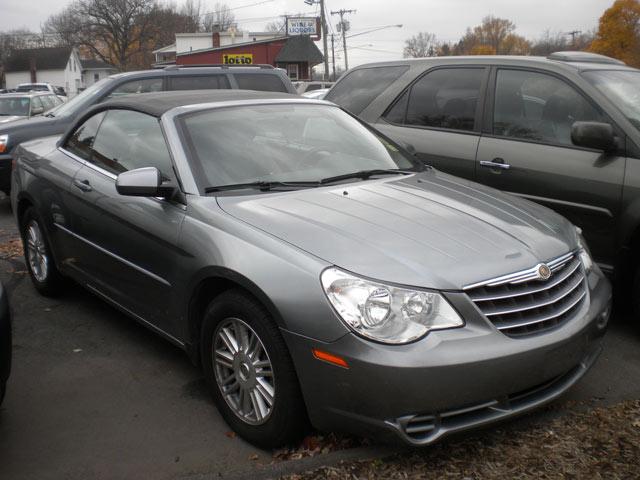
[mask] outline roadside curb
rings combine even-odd
[[[175,478],[182,480],[212,480],[216,479],[233,480],[240,480],[244,479],[261,480],[277,479],[285,475],[289,475],[317,469],[321,467],[333,466],[345,461],[356,461],[380,459],[393,455],[402,451],[400,447],[358,447],[351,449],[334,451],[326,454],[294,460],[290,460],[254,468],[235,471],[188,475]]]

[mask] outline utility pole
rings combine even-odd
[[[566,35],[570,35],[572,38],[572,45],[574,48],[576,44],[575,41],[576,36],[582,33],[582,32],[578,30],[574,30],[574,31],[567,32]]]
[[[328,45],[327,41],[328,29],[326,18],[325,0],[303,0],[308,5],[319,4],[321,12],[321,27],[323,44],[324,64],[324,70],[323,79],[327,81],[329,74]]]
[[[335,35],[331,33],[331,40],[332,60],[332,70],[333,74],[332,81],[336,82],[336,75],[335,54]]]
[[[344,14],[349,14],[356,13],[356,10],[349,10],[343,9],[336,11],[331,11],[331,15],[340,15],[340,23],[339,23],[341,34],[342,32],[343,46],[345,65],[345,71],[349,69],[348,64],[348,60],[346,42],[346,32],[349,28],[347,24],[344,19]]]

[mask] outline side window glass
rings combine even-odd
[[[82,125],[78,127],[68,139],[64,146],[66,150],[85,160],[91,160],[92,156],[92,149],[96,134],[103,118],[104,118],[105,112],[100,112],[86,120]]]
[[[174,178],[169,152],[157,118],[138,112],[126,110],[109,110],[101,125],[93,145],[93,154],[92,163],[116,175],[125,171],[143,167],[157,167],[168,180]]]
[[[409,96],[409,92],[407,89],[400,97],[387,111],[383,116],[388,122],[399,124],[403,124],[405,121],[406,114]]]
[[[109,98],[132,94],[156,92],[162,91],[163,77],[158,77],[156,78],[135,80],[122,84],[111,92],[108,97]]]
[[[41,97],[42,102],[44,107],[44,111],[47,111],[53,108],[54,104],[52,101],[52,97],[53,96],[47,95]]]
[[[190,90],[213,89],[229,89],[230,85],[226,75],[212,75],[208,76],[180,76],[170,77],[169,82],[169,90]]]
[[[32,111],[39,108],[43,108],[43,105],[41,101],[40,97],[33,97],[31,101],[31,107]]]
[[[493,132],[497,135],[563,145],[572,145],[571,130],[573,123],[577,121],[603,121],[603,115],[576,90],[563,81],[553,76],[541,73],[515,70],[499,70],[497,75],[494,111]]]
[[[426,74],[411,87],[405,123],[409,125],[442,128],[469,131],[474,130],[476,113],[483,79],[485,75],[485,70],[478,68],[457,68],[453,69],[439,69]]]
[[[391,66],[389,67],[376,67],[357,69],[352,71],[344,76],[328,93],[325,99],[341,106],[355,115],[359,115],[376,98],[409,69],[409,66]]]
[[[257,73],[251,74],[246,74],[236,73],[234,76],[238,84],[239,89],[250,90],[280,92],[287,92],[287,89],[279,76],[274,74],[261,74]]]

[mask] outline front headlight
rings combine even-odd
[[[582,235],[582,230],[576,226],[578,236],[579,256],[581,260],[586,273],[588,273],[592,270],[593,266],[593,261],[590,252]]]
[[[4,135],[0,135],[0,153],[3,153],[8,149],[9,135],[5,134]]]
[[[342,320],[355,332],[370,339],[389,344],[401,344],[411,342],[424,336],[431,330],[452,328],[464,326],[464,322],[442,295],[434,292],[401,288],[371,281],[357,277],[336,268],[327,268],[321,275],[321,281],[326,295]]]

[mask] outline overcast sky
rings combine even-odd
[[[457,41],[467,27],[479,24],[483,17],[490,14],[512,20],[517,26],[517,33],[529,38],[537,38],[546,30],[565,32],[573,30],[587,31],[596,27],[598,19],[614,0],[326,0],[327,10],[354,9],[356,13],[348,16],[352,27],[351,35],[384,25],[402,24],[403,28],[391,28],[368,34],[360,35],[348,40],[350,66],[372,61],[393,59],[401,57],[404,40],[421,31],[427,31],[435,34],[441,41]],[[307,6],[303,0],[267,0],[258,5],[248,6],[261,0],[226,0],[227,5],[232,9],[242,30],[260,31],[265,24],[283,14],[308,13],[312,14],[319,11],[316,6]],[[25,27],[37,30],[42,22],[51,14],[59,11],[69,2],[52,0],[1,0],[0,30]],[[207,11],[213,11],[216,0],[202,0]],[[334,30],[338,17],[334,16],[329,20]],[[184,0],[176,0],[179,5]]]

